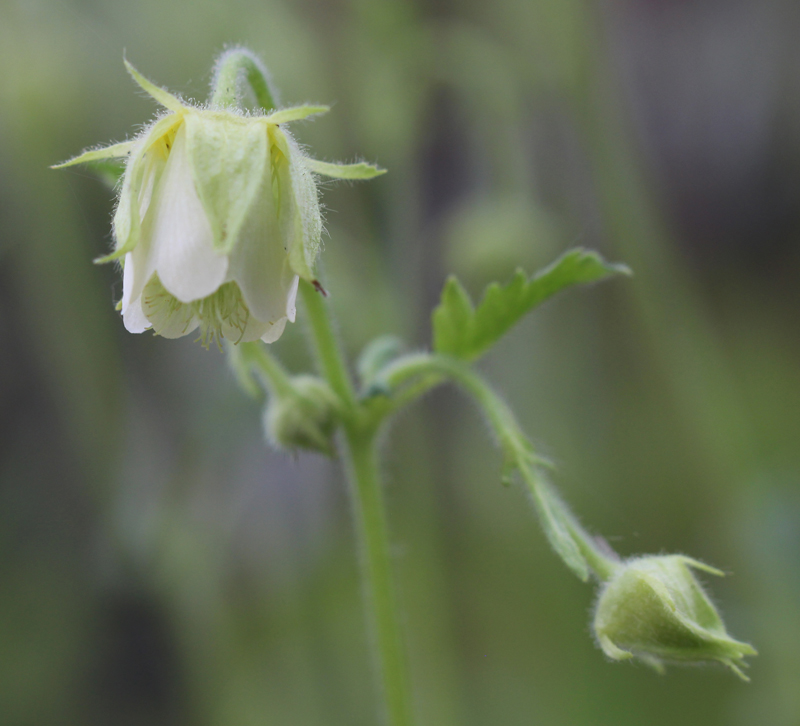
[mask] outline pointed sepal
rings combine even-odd
[[[212,229],[214,249],[220,254],[229,254],[236,244],[240,231],[258,194],[263,193],[269,180],[267,135],[262,125],[237,121],[236,116],[220,119],[204,114],[189,113],[185,118],[187,149],[196,188]]]
[[[306,164],[310,171],[320,175],[338,179],[351,180],[364,180],[371,179],[386,173],[386,169],[382,169],[374,165],[365,162],[361,162],[353,164],[347,164],[329,163],[306,157]]]
[[[143,76],[127,59],[124,59],[125,67],[136,82],[146,93],[152,97],[163,106],[175,112],[183,112],[187,107],[174,95],[156,85]]]
[[[273,124],[282,124],[304,119],[310,116],[327,113],[331,108],[327,106],[302,105],[276,111],[267,115],[264,119],[267,122]]]
[[[55,169],[64,168],[79,164],[94,162],[107,159],[125,158],[129,155],[133,146],[132,140],[108,146],[88,150],[77,156],[64,162],[51,166],[50,169]]]

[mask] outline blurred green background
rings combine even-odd
[[[731,633],[758,646],[748,686],[720,668],[670,669],[666,676],[604,659],[588,631],[593,594],[550,553],[522,490],[500,486],[500,460],[475,409],[448,390],[435,392],[393,424],[384,467],[419,723],[432,726],[800,724],[800,254],[800,11],[794,0],[630,0],[599,3],[577,0],[227,0],[2,0],[0,15],[0,723],[11,725],[369,726],[376,722],[351,522],[339,465],[310,454],[296,458],[267,449],[260,430],[261,404],[239,391],[222,355],[192,343],[126,334],[114,306],[122,287],[116,269],[90,264],[109,248],[113,194],[86,170],[49,171],[47,167],[97,143],[124,139],[155,113],[122,68],[122,51],[146,76],[187,98],[205,99],[214,56],[228,43],[244,43],[264,58],[285,101],[333,103],[330,115],[295,128],[319,159],[375,160],[391,172],[368,185],[325,184],[328,227],[323,274],[351,356],[378,333],[395,332],[417,350],[429,342],[429,315],[448,272],[456,271],[474,294],[520,265],[531,271],[577,243],[629,264],[637,276],[565,294],[524,322],[481,364],[559,471],[557,481],[581,518],[622,552],[690,553],[733,574],[712,586]],[[297,372],[308,368],[301,314],[273,350]]]

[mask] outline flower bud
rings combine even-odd
[[[317,451],[329,456],[335,455],[332,440],[336,427],[339,404],[335,395],[324,381],[312,376],[296,376],[291,379],[293,392],[272,396],[266,409],[264,419],[265,431],[270,442],[278,448],[285,448],[291,450],[299,448]]]
[[[748,680],[739,668],[746,665],[743,657],[757,653],[750,645],[733,639],[727,634],[722,619],[690,569],[694,568],[722,576],[722,572],[695,560],[681,555],[639,557],[623,563],[601,590],[596,608],[593,626],[598,641],[605,654],[616,661],[635,657],[663,672],[663,661],[690,663],[718,661],[726,665],[742,678]]]

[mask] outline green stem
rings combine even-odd
[[[352,413],[356,406],[356,400],[355,391],[335,335],[334,329],[328,308],[322,296],[313,285],[304,280],[300,280],[300,290],[305,306],[312,332],[318,359],[323,373],[333,390],[341,399],[345,407]]]
[[[349,452],[349,466],[353,507],[360,546],[362,575],[364,579],[366,604],[370,619],[371,636],[376,647],[388,726],[409,726],[413,723],[412,702],[393,582],[388,527],[378,467],[374,431],[363,431],[354,426],[346,426],[346,439]]]
[[[358,537],[367,616],[376,652],[375,657],[379,672],[388,726],[413,726],[411,695],[393,582],[388,528],[377,462],[376,429],[363,407],[359,405],[343,356],[337,341],[329,311],[321,294],[309,282],[301,281],[300,287],[311,329],[319,365],[330,386],[343,402],[345,410],[343,418],[351,498]]]
[[[257,56],[242,47],[225,51],[217,61],[212,88],[211,105],[217,107],[238,106],[240,102],[239,87],[240,82],[243,78],[249,85],[253,92],[257,102],[265,111],[270,111],[276,107],[274,96],[268,80],[268,73]]]
[[[398,389],[397,396],[405,403],[410,400],[409,394],[420,395],[444,378],[453,380],[468,392],[479,404],[491,423],[508,460],[513,462],[529,489],[535,505],[542,515],[543,520],[552,520],[557,516],[558,524],[566,528],[581,555],[599,580],[607,581],[618,568],[618,563],[611,552],[605,552],[593,537],[586,532],[565,504],[536,470],[536,460],[529,443],[511,410],[483,379],[468,366],[459,360],[444,356],[424,354],[414,354],[397,359],[384,370],[381,381],[391,391]],[[405,388],[399,388],[409,381],[410,385]]]
[[[277,359],[268,351],[262,343],[259,341],[254,343],[239,343],[242,347],[247,346],[247,358],[257,369],[271,394],[276,395],[290,395],[295,392],[289,375]]]

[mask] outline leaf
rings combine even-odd
[[[554,550],[569,568],[583,581],[587,581],[590,574],[590,568],[581,550],[580,544],[574,533],[579,526],[566,506],[543,477],[526,464],[520,464],[518,468],[523,479],[528,487],[538,513],[541,524],[547,538]]]
[[[566,253],[552,264],[529,279],[523,270],[518,269],[511,281],[504,286],[494,283],[488,286],[480,304],[475,308],[469,296],[459,281],[451,276],[445,284],[440,305],[433,312],[433,346],[435,351],[468,360],[474,360],[483,354],[529,311],[562,289],[574,285],[595,282],[615,274],[631,274],[627,266],[608,263],[597,253],[578,248]]]

